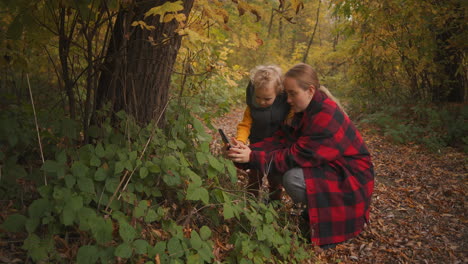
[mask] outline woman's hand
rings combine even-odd
[[[229,159],[235,162],[240,163],[248,163],[250,159],[250,157],[251,149],[243,143],[234,139],[233,140],[235,144],[236,145],[231,146],[231,148],[227,151],[227,155]]]

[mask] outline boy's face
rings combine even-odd
[[[262,108],[270,106],[274,103],[276,97],[276,93],[274,87],[271,85],[255,89],[255,102]]]

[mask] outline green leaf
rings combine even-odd
[[[203,242],[200,237],[198,233],[194,230],[192,230],[191,235],[190,242],[192,247],[197,250],[201,248],[203,243]]]
[[[136,235],[136,232],[134,228],[123,220],[120,220],[119,223],[119,233],[122,239],[126,242],[131,242],[135,239]]]
[[[109,219],[105,219],[100,216],[96,216],[94,220],[90,223],[91,229],[93,236],[99,244],[104,244],[111,241],[112,240],[113,224],[111,220]]]
[[[265,222],[268,224],[272,223],[274,219],[272,214],[270,212],[266,212],[265,215]]]
[[[94,221],[96,217],[96,212],[90,208],[84,207],[80,209],[77,215],[78,217],[79,225],[80,223],[79,228],[84,231],[88,231],[89,230],[92,223],[94,223]]]
[[[111,246],[106,245],[106,247],[104,248],[100,248],[99,256],[100,258],[100,263],[106,264],[104,263],[113,263],[114,257],[115,248]]]
[[[158,166],[160,165],[154,164],[149,165],[151,166],[147,166],[147,167],[151,173],[160,173],[161,171],[160,167]]]
[[[208,204],[209,202],[209,194],[207,190],[205,188],[192,185],[193,184],[189,184],[187,191],[186,199],[189,200],[197,201],[200,200],[204,202],[202,203]]]
[[[133,243],[136,253],[141,254],[147,254],[149,245],[147,241],[139,239],[140,240],[135,240]]]
[[[83,198],[80,196],[72,196],[67,200],[62,212],[62,221],[64,225],[69,226],[73,224],[76,217],[77,212],[83,207]]]
[[[104,158],[106,155],[106,150],[105,152],[104,148],[101,143],[98,143],[95,149],[95,154],[100,158]]]
[[[24,215],[17,214],[13,214],[9,216],[8,216],[2,225],[1,224],[2,228],[10,232],[19,232],[23,230],[24,230],[25,224],[25,223],[27,219]]]
[[[205,262],[210,263],[212,262],[211,259],[214,258],[211,247],[210,247],[205,244],[203,246],[198,252],[202,258]]]
[[[134,216],[135,218],[139,218],[145,215],[145,209],[140,207],[135,207],[134,210]]]
[[[71,174],[66,174],[64,177],[65,182],[66,186],[70,189],[75,185],[76,181],[75,177]]]
[[[50,211],[51,207],[51,206],[48,200],[44,198],[33,201],[32,203],[29,207],[28,210],[29,216],[32,218],[39,218],[46,214],[45,213]]]
[[[118,186],[120,182],[118,178],[108,178],[106,181],[105,188],[108,192],[113,193],[114,193]]]
[[[74,222],[75,216],[75,212],[69,208],[64,208],[61,215],[62,217],[62,223],[66,226],[71,226]]]
[[[46,258],[47,256],[47,251],[45,247],[41,245],[41,239],[35,234],[29,234],[29,235],[25,240],[22,248],[28,250],[29,255],[30,255],[35,262],[37,262]]]
[[[165,156],[162,160],[162,167],[166,172],[169,171],[177,169],[179,167],[179,163],[177,159],[173,156]]]
[[[159,219],[158,215],[156,213],[153,209],[148,209],[148,211],[145,217],[144,218],[144,219],[146,223],[150,223],[155,221]]]
[[[174,141],[171,140],[167,142],[167,146],[172,149],[175,150],[177,149],[177,146]]]
[[[77,162],[74,162],[71,168],[72,174],[76,177],[78,178],[85,177],[89,169],[89,168],[80,161],[75,161]]]
[[[137,158],[137,152],[135,151],[133,151],[129,153],[129,160],[132,161],[136,160]]]
[[[184,150],[186,146],[185,142],[184,142],[181,140],[177,139],[176,142],[177,145],[179,149],[183,150],[183,148]]]
[[[91,158],[90,163],[91,166],[98,167],[101,165],[101,161],[97,156],[93,155]]]
[[[115,169],[114,174],[119,174],[124,170],[125,164],[124,162],[120,161],[119,161],[115,163]]]
[[[202,152],[197,152],[196,154],[196,158],[199,164],[202,165],[207,163],[207,161],[206,154]]]
[[[217,159],[211,155],[209,153],[208,158],[209,164],[215,169],[219,172],[224,172],[224,165]]]
[[[186,158],[185,157],[183,153],[179,152],[177,152],[181,166],[185,167],[189,167],[190,165]]]
[[[187,257],[187,264],[195,264],[204,263],[201,259],[199,254],[193,254],[195,255],[191,255]]]
[[[94,187],[94,182],[89,178],[83,177],[77,179],[77,184],[80,190],[84,192],[90,193],[94,193],[95,192]]]
[[[80,264],[89,264],[96,263],[99,257],[99,251],[97,247],[93,245],[86,245],[81,247],[80,247],[77,253],[77,263]]]
[[[237,184],[238,179],[237,175],[237,171],[233,163],[231,162],[227,162],[226,164],[225,162],[229,175],[230,175],[231,183],[235,184],[236,182]]]
[[[161,255],[165,253],[166,247],[166,241],[160,241],[156,243],[156,244],[153,248],[149,249],[148,255],[152,258],[156,256],[157,254]]]
[[[181,257],[184,255],[184,251],[182,247],[181,243],[179,239],[175,237],[174,237],[170,239],[167,245],[167,247],[168,251],[171,256],[176,258]]]
[[[231,218],[234,217],[234,212],[232,206],[226,203],[224,203],[223,206],[223,213],[224,217],[226,220]]]
[[[171,174],[164,174],[163,177],[163,181],[169,186],[176,186],[180,184],[181,184],[181,180],[179,174],[175,171]]]
[[[107,175],[107,170],[101,167],[97,169],[95,173],[94,178],[97,181],[104,181],[106,179]]]
[[[200,233],[201,239],[205,241],[209,239],[212,233],[209,227],[205,226],[204,226],[200,229]]]
[[[38,217],[34,217],[32,218],[28,218],[25,223],[25,227],[28,233],[33,233],[39,225],[40,223],[40,218]]]
[[[140,170],[140,178],[143,179],[147,177],[149,172],[148,173],[148,169],[145,167],[141,167]]]
[[[129,243],[125,242],[117,247],[114,253],[115,255],[115,256],[123,258],[130,258],[132,254],[132,249]]]

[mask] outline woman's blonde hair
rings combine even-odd
[[[275,89],[276,95],[282,92],[284,88],[283,87],[282,72],[281,68],[275,65],[259,65],[253,69],[250,73],[250,77],[255,89],[265,87],[272,84]]]
[[[287,77],[295,79],[298,85],[304,90],[307,90],[313,84],[314,88],[319,90],[326,94],[329,98],[335,102],[342,111],[346,113],[344,109],[337,98],[334,97],[328,89],[320,84],[317,73],[310,65],[304,63],[300,63],[295,65],[290,69],[286,72],[285,77]]]

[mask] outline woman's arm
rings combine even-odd
[[[250,153],[249,162],[253,167],[258,169],[263,170],[265,165],[272,163],[278,172],[283,173],[292,168],[297,167],[315,167],[323,163],[334,161],[344,154],[340,146],[339,141],[343,138],[345,129],[348,125],[348,122],[342,123],[335,120],[335,115],[325,112],[321,112],[311,117],[305,116],[305,124],[300,132],[301,136],[293,143],[287,147],[268,151],[260,149],[255,149]]]

